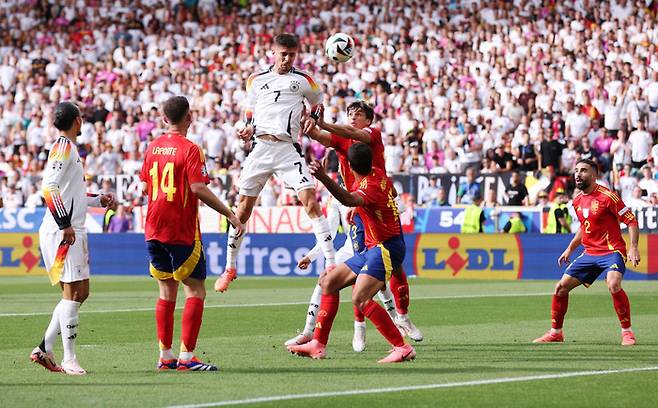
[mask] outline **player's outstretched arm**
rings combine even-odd
[[[344,138],[352,139],[364,143],[369,144],[371,140],[371,136],[369,132],[365,131],[366,130],[356,128],[349,125],[345,125],[333,124],[325,122],[323,118],[323,107],[319,109],[319,114],[317,120],[317,125],[322,129],[328,132]]]
[[[309,165],[310,172],[315,176],[340,203],[349,207],[359,207],[364,205],[364,201],[362,197],[355,193],[351,193],[341,187],[332,179],[328,176],[319,162],[314,160]]]
[[[192,183],[190,186],[192,192],[204,203],[219,213],[227,217],[228,221],[232,224],[236,231],[236,235],[239,236],[243,233],[243,225],[230,208],[229,208],[216,197],[208,188],[204,183]]]

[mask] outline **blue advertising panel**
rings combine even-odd
[[[7,209],[6,208],[0,209],[0,232],[37,232],[41,224],[45,211],[44,206],[39,208],[29,208]]]
[[[249,234],[244,237],[238,260],[238,275],[243,276],[319,276],[325,262],[316,260],[310,268],[301,271],[296,264],[315,244],[315,236],[311,234]],[[92,274],[148,275],[148,261],[143,234],[89,234],[90,261]],[[204,234],[203,239],[206,258],[208,275],[218,275],[223,272],[226,259],[226,234]],[[408,275],[413,273],[413,265],[411,255],[414,247],[415,233],[406,237],[408,255],[405,264]],[[343,235],[338,235],[334,242],[338,249],[346,239]]]

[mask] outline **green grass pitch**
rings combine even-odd
[[[217,406],[228,401],[256,406],[440,407],[545,407],[654,407],[658,378],[658,282],[624,282],[632,304],[632,318],[639,345],[627,349],[620,346],[619,326],[605,283],[597,282],[591,289],[577,288],[572,294],[565,324],[565,344],[533,345],[530,340],[544,333],[549,324],[550,295],[555,282],[541,281],[515,281],[511,282],[411,280],[411,316],[425,334],[425,341],[415,344],[419,356],[413,362],[382,367],[376,361],[387,354],[388,345],[369,323],[367,351],[359,354],[351,351],[352,319],[349,289],[343,293],[341,306],[330,340],[326,361],[305,360],[287,353],[281,344],[303,326],[307,300],[315,282],[305,278],[239,278],[224,295],[209,291],[197,353],[203,360],[220,365],[219,373],[155,372],[157,349],[153,308],[157,294],[155,282],[145,277],[92,277],[91,295],[82,310],[76,352],[89,374],[80,378],[52,373],[29,361],[28,354],[41,339],[60,294],[44,277],[1,277],[0,282],[0,358],[3,367],[0,377],[0,407],[72,406],[116,407]],[[652,370],[569,376],[576,372],[648,368]],[[179,337],[181,311],[177,309],[175,338]],[[371,392],[344,396],[337,393],[356,390]],[[61,359],[61,343],[58,339],[55,355]],[[401,387],[399,391],[373,391]],[[323,394],[299,398],[299,394]],[[407,389],[426,385],[433,388]]]

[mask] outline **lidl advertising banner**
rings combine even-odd
[[[45,269],[39,248],[38,234],[32,233],[2,233],[0,236],[0,275],[46,275]]]
[[[454,279],[490,279],[513,280],[520,279],[523,265],[523,258],[518,237],[517,235],[448,234],[422,234],[417,237],[416,247],[414,253],[414,269],[419,277]]]

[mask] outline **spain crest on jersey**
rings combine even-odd
[[[593,200],[590,205],[592,214],[597,214],[597,213],[599,209],[599,203],[597,200]]]

